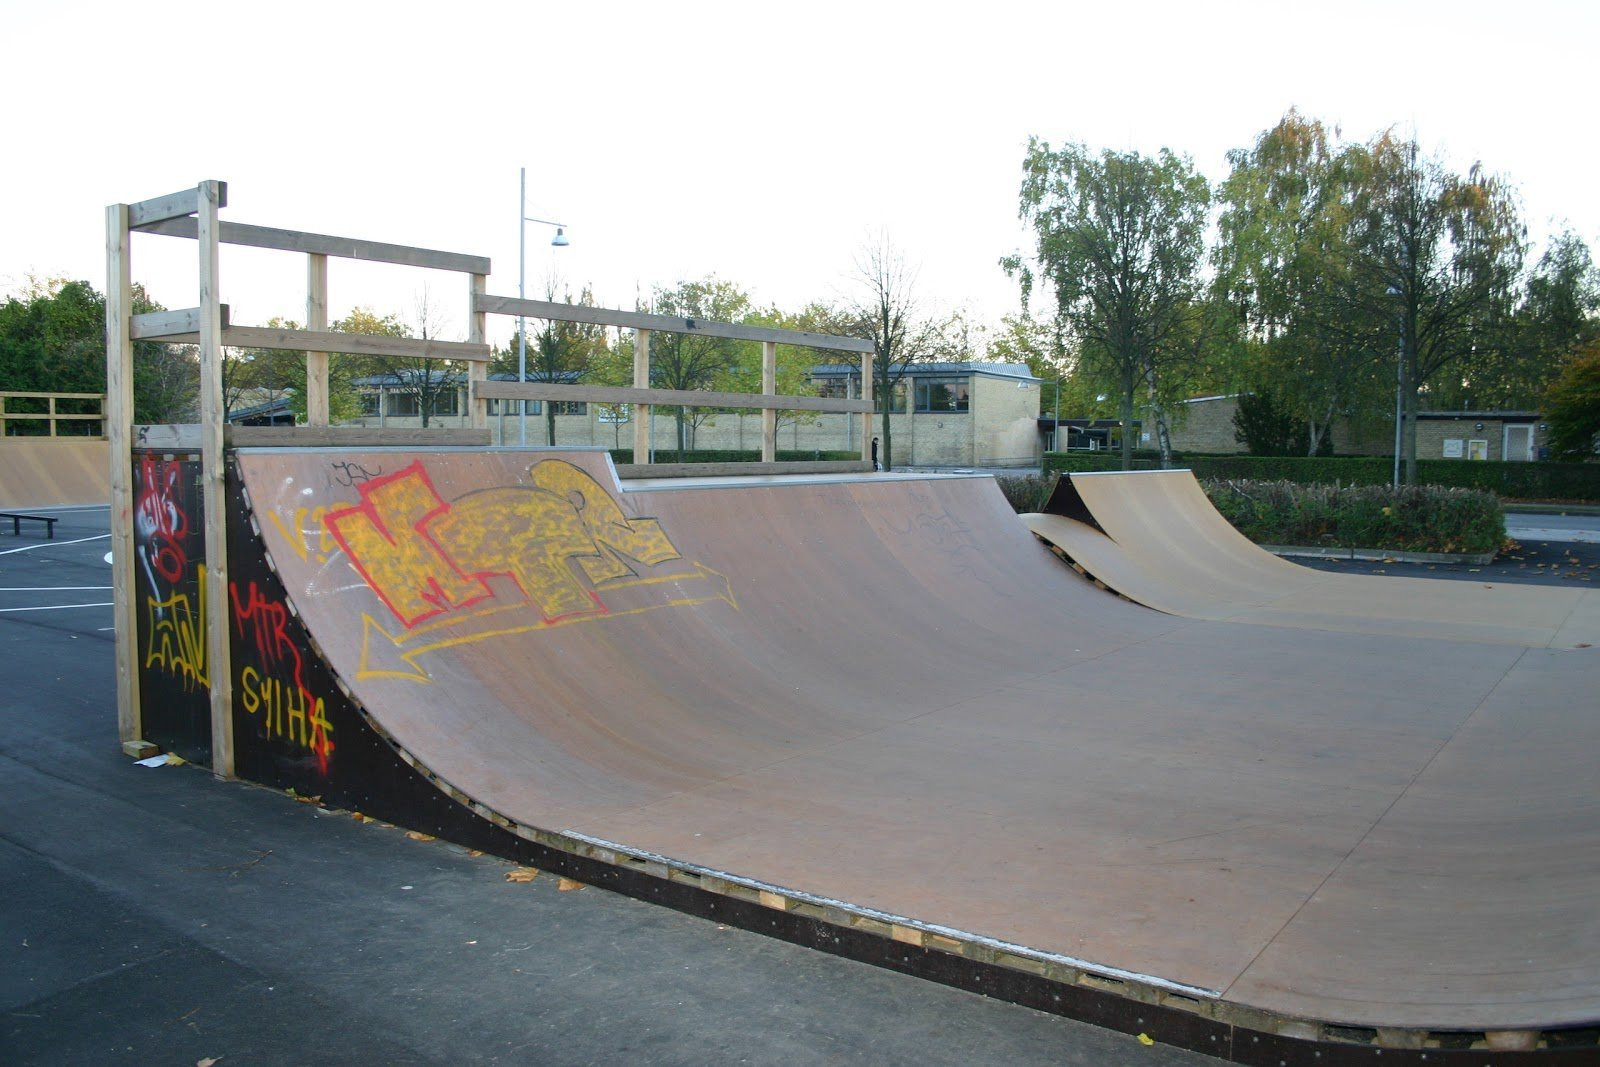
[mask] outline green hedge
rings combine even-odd
[[[1419,484],[1488,491],[1509,499],[1584,502],[1600,502],[1600,464],[1545,462],[1476,462],[1460,460],[1427,459],[1417,461]],[[1185,455],[1174,453],[1174,464],[1191,469],[1199,479],[1246,479],[1262,481],[1282,480],[1308,485],[1389,485],[1393,477],[1392,457],[1268,457],[1241,455]],[[1047,453],[1044,466],[1045,472],[1066,471],[1083,472],[1121,469],[1120,455],[1105,452],[1083,453]],[[1135,453],[1135,469],[1158,469],[1160,460],[1154,452]]]
[[[1355,548],[1466,554],[1497,552],[1505,540],[1504,514],[1499,498],[1491,492],[1432,486],[1365,486],[1302,485],[1287,481],[1256,481],[1227,479],[1202,482],[1213,504],[1243,535],[1260,544]]]
[[[675,449],[657,448],[654,454],[655,463],[713,463],[760,462],[762,453],[758,450],[688,450],[680,453]],[[861,460],[860,451],[826,450],[788,450],[778,449],[775,458],[780,462],[856,461]],[[615,463],[630,464],[634,462],[632,448],[609,449]]]

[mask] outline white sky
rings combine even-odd
[[[1295,106],[1359,141],[1392,124],[1462,169],[1477,159],[1516,185],[1534,237],[1566,224],[1600,248],[1600,150],[1592,131],[1592,50],[1600,35],[1600,5],[1579,0],[1300,3],[1192,2],[915,4],[855,3],[382,3],[84,3],[67,0],[0,0],[5,157],[0,167],[0,293],[18,291],[29,273],[87,278],[104,289],[104,205],[146,199],[214,178],[230,183],[224,219],[492,256],[489,292],[516,295],[518,166],[529,168],[527,214],[567,222],[571,247],[552,250],[550,228],[528,225],[528,293],[540,297],[552,268],[569,286],[592,285],[598,304],[632,308],[636,292],[713,273],[789,310],[848,291],[862,245],[881,229],[919,271],[918,292],[928,309],[966,307],[984,324],[1017,307],[1016,288],[995,262],[1027,240],[1015,218],[1021,161],[1029,136],[1152,153],[1165,146],[1188,155],[1214,182],[1226,174],[1225,158]],[[448,309],[447,336],[465,332],[464,278],[331,262],[333,317],[357,303],[412,319],[423,284]],[[225,247],[221,290],[237,324],[304,315],[303,257]],[[169,308],[195,305],[193,242],[136,236],[132,272]],[[504,341],[514,324],[491,319],[491,340]]]

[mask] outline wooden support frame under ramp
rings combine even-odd
[[[627,477],[870,471],[873,343],[859,338],[488,295],[489,257],[223,221],[218,214],[228,203],[228,184],[212,180],[161,197],[107,207],[107,391],[101,417],[109,448],[119,736],[126,746],[143,740],[136,658],[139,618],[135,598],[135,509],[133,448],[182,448],[201,455],[200,491],[209,595],[204,622],[213,773],[231,778],[234,768],[226,545],[225,449],[246,444],[324,447],[334,445],[487,446],[489,399],[577,400],[634,405],[635,463],[620,468]],[[398,431],[328,426],[328,354],[335,352],[462,361],[468,365],[469,425],[458,430]],[[464,341],[383,337],[328,330],[328,259],[334,257],[467,274],[468,338]],[[489,381],[486,320],[491,313],[603,325],[636,331],[633,388]],[[307,426],[277,428],[228,427],[221,389],[223,350],[231,346],[306,351]],[[652,405],[761,409],[763,413],[762,462],[708,465],[650,464],[648,417]],[[277,250],[306,256],[306,329],[238,325],[220,300],[220,247],[225,244]],[[689,333],[762,343],[762,393],[756,394],[650,389],[650,339],[653,332]],[[197,344],[200,357],[200,424],[180,427],[134,427],[132,346],[136,340]],[[195,307],[134,315],[131,258],[134,232],[192,240],[197,244],[198,298]],[[777,414],[786,410],[843,413],[861,418],[861,460],[825,463],[776,462]],[[860,355],[862,395],[858,400],[783,395],[776,393],[776,347],[781,344]]]
[[[128,746],[143,739],[136,661],[139,617],[135,600],[133,446],[179,447],[200,452],[207,585],[216,592],[207,599],[204,642],[210,705],[212,771],[222,777],[233,776],[232,691],[228,617],[224,448],[242,444],[324,445],[339,444],[488,445],[487,419],[480,404],[469,427],[420,439],[404,432],[346,432],[328,425],[328,352],[466,360],[471,381],[483,380],[491,353],[477,312],[468,342],[378,337],[327,330],[327,261],[330,257],[466,273],[469,300],[483,294],[492,263],[485,257],[220,221],[218,211],[227,205],[227,184],[206,180],[195,187],[132,204],[115,204],[106,208],[107,260],[107,392],[102,411],[109,452],[119,737]],[[237,346],[307,351],[308,427],[271,428],[227,427],[221,389],[222,349]],[[302,330],[236,325],[219,299],[221,244],[282,250],[307,256],[307,328]],[[133,427],[132,356],[135,339],[198,345],[200,360],[200,424],[186,427]],[[198,299],[195,307],[136,315],[132,311],[131,235],[137,232],[191,239],[197,244],[199,274]]]

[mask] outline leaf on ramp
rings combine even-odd
[[[410,839],[416,841],[425,842],[437,840],[434,836],[417,831],[407,831],[406,836]]]
[[[533,882],[539,873],[538,869],[527,867],[517,867],[505,873],[506,882],[523,883]]]
[[[558,883],[558,891],[564,892],[585,889],[585,884],[574,879],[562,877]]]

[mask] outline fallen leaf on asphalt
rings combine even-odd
[[[585,889],[585,884],[573,879],[562,877],[558,883],[558,891],[564,892]]]
[[[196,1062],[196,1067],[214,1067],[223,1057],[206,1057],[201,1059]]]
[[[536,868],[518,867],[506,872],[505,880],[509,882],[520,883],[532,882],[537,876],[539,872]]]
[[[1142,1045],[1149,1046],[1154,1046],[1154,1040],[1144,1033],[1137,1034],[1137,1039]]]
[[[409,831],[405,834],[410,840],[425,842],[437,840],[434,836],[417,831]]]
[[[482,850],[470,849],[467,854],[470,858],[477,858],[483,856],[484,852]]]

